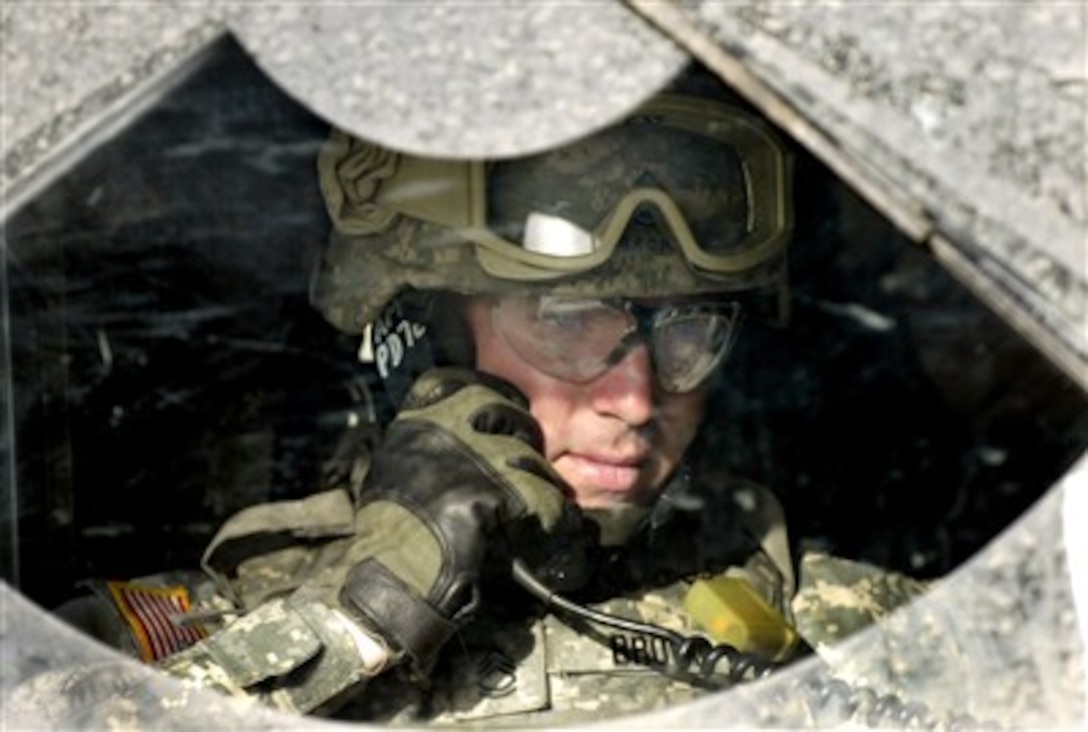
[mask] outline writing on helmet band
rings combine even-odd
[[[662,304],[650,304],[624,299],[567,298],[550,296],[515,296],[496,297],[491,310],[493,327],[517,355],[538,370],[555,378],[575,383],[586,383],[601,376],[618,363],[634,348],[645,342],[648,346],[656,380],[663,390],[670,393],[688,392],[703,384],[724,360],[735,341],[742,309],[737,302],[702,301]]]
[[[616,248],[636,236],[654,230],[658,246],[677,246],[693,269],[711,276],[740,274],[771,260],[784,249],[793,226],[788,161],[781,145],[758,119],[741,109],[696,98],[662,96],[651,101],[621,124],[561,148],[531,156],[492,161],[450,160],[386,154],[381,160],[364,159],[374,174],[356,176],[360,187],[355,199],[367,201],[340,225],[367,234],[365,226],[388,226],[389,215],[402,214],[447,227],[475,247],[479,266],[490,275],[509,280],[544,281],[595,268],[609,259]]]

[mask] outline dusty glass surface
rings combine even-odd
[[[24,595],[48,609],[67,598],[88,577],[124,578],[195,564],[212,531],[233,511],[263,501],[307,495],[318,487],[337,438],[353,418],[385,420],[390,414],[372,371],[356,359],[357,340],[338,333],[309,306],[310,275],[328,230],[313,161],[328,127],[274,88],[229,42],[185,85],[6,221],[6,352],[11,432],[0,459],[9,476],[3,572]],[[795,543],[869,561],[926,579],[956,569],[1038,500],[1088,446],[1088,403],[1084,394],[814,161],[801,155],[798,172],[798,235],[792,249],[793,309],[790,328],[746,327],[712,407],[715,443],[730,470],[766,484],[783,500]]]

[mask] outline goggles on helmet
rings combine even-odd
[[[592,269],[606,261],[620,244],[652,229],[654,237],[638,237],[644,246],[678,246],[691,266],[703,275],[737,275],[766,262],[783,250],[792,228],[787,159],[781,145],[758,119],[738,108],[697,98],[661,95],[622,123],[560,149],[522,158],[485,161],[461,161],[399,156],[376,183],[369,201],[377,209],[443,225],[474,244],[479,265],[487,274],[508,280],[544,281]]]
[[[657,383],[665,392],[680,393],[691,391],[707,380],[722,362],[735,341],[741,310],[739,303],[696,301],[678,304],[652,305],[625,299],[595,299],[513,295],[495,298],[491,311],[493,327],[519,357],[539,370],[555,378],[576,383],[585,383],[598,377],[617,364],[636,346],[647,342]]]

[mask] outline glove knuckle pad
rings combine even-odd
[[[543,446],[543,434],[538,424],[530,414],[512,405],[504,403],[487,405],[475,411],[470,419],[471,426],[478,433],[494,435],[509,435],[539,452]]]
[[[511,401],[525,408],[528,408],[528,401],[515,386],[496,376],[472,370],[452,367],[431,369],[417,379],[405,399],[402,409],[419,409],[434,405],[459,393],[472,385],[495,393],[502,399]]]
[[[440,402],[454,395],[472,383],[465,371],[454,369],[433,369],[426,372],[418,378],[405,398],[402,409],[409,410],[422,409]]]

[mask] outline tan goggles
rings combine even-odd
[[[509,296],[497,298],[491,312],[493,327],[518,356],[537,369],[555,378],[575,383],[586,383],[601,376],[618,363],[634,348],[643,343],[648,344],[656,380],[664,391],[672,393],[689,392],[704,383],[724,360],[735,341],[742,309],[736,302],[697,302],[656,306],[623,299],[595,299]]]
[[[550,279],[594,268],[606,261],[621,242],[651,229],[681,249],[689,263],[704,273],[737,274],[764,263],[783,249],[792,229],[788,161],[780,144],[758,119],[737,108],[688,97],[659,97],[621,124],[552,152],[521,158],[484,162],[400,157],[395,174],[383,180],[372,201],[381,208],[450,227],[475,244],[481,268],[494,276],[525,281]]]

